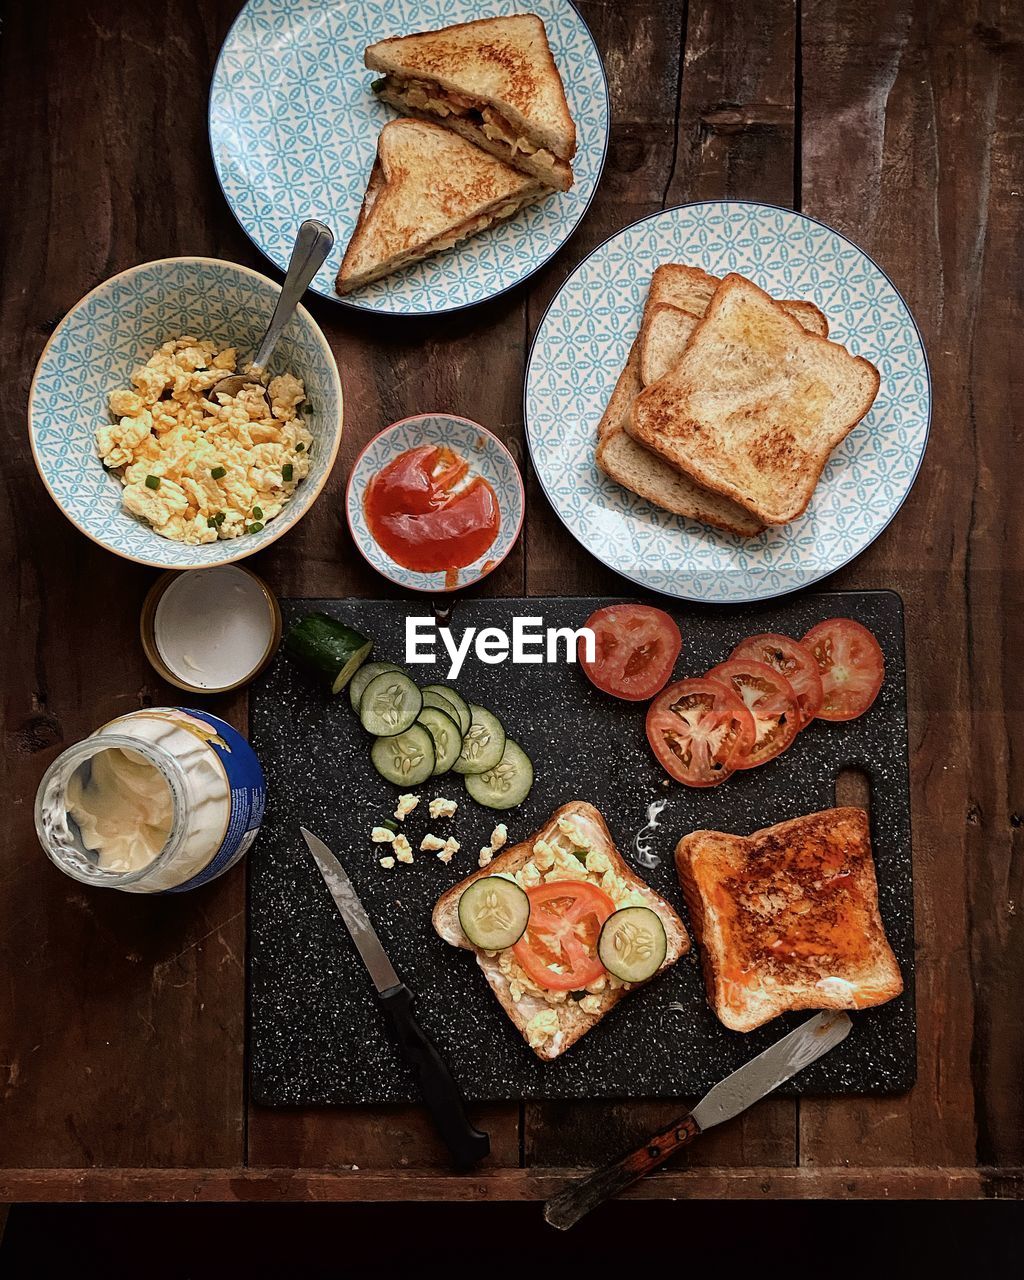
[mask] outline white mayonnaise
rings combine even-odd
[[[97,863],[102,869],[117,872],[138,870],[150,863],[162,850],[170,834],[173,820],[173,803],[170,788],[160,770],[135,751],[113,748],[100,752],[70,777],[66,793],[67,812],[78,825],[85,849],[97,853]]]

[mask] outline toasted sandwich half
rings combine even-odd
[[[879,372],[869,361],[804,328],[803,324],[756,285],[735,273],[723,279],[704,315],[691,334],[681,357],[667,374],[640,392],[624,424],[632,437],[699,484],[746,508],[760,522],[771,525],[788,523],[804,513],[831,452],[869,411],[879,388]]]
[[[546,824],[525,841],[503,851],[488,867],[475,873],[441,894],[431,916],[437,933],[451,945],[474,951],[478,964],[503,1009],[540,1059],[556,1059],[603,1019],[635,986],[604,971],[580,991],[548,990],[537,984],[520,965],[512,947],[493,952],[473,945],[460,924],[459,901],[468,887],[483,877],[502,876],[512,879],[523,889],[575,881],[596,887],[611,899],[617,910],[638,905],[656,913],[665,931],[664,955],[653,977],[657,977],[691,949],[683,923],[672,907],[642,880],[622,858],[598,809],[584,801],[571,801],[555,811]]]
[[[568,190],[573,182],[571,161],[576,149],[576,131],[542,20],[534,14],[525,13],[477,20],[434,31],[381,40],[364,50],[365,66],[383,74],[372,86],[380,98],[402,112],[437,121],[506,162],[555,189]]]
[[[680,840],[675,853],[676,866],[700,951],[709,1002],[724,1025],[732,1030],[749,1032],[784,1012],[808,1009],[861,1009],[890,1001],[903,991],[902,977],[881,922],[867,816],[857,808],[836,808],[787,821],[743,837],[715,831],[696,831]]]
[[[400,119],[386,124],[379,136],[376,157],[360,213],[335,283],[338,294],[345,294],[462,241],[508,219],[550,192],[543,183],[501,162],[443,127],[422,120]]]

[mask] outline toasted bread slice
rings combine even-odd
[[[373,86],[380,98],[404,112],[437,121],[508,163],[558,189],[568,190],[574,180],[570,163],[576,149],[576,129],[566,101],[563,84],[552,55],[543,21],[536,14],[524,13],[477,20],[434,31],[383,40],[368,47],[363,55],[366,66],[384,73],[384,79]]]
[[[634,441],[622,428],[623,419],[642,388],[639,371],[641,338],[637,337],[631,349],[627,363],[617,381],[608,405],[598,425],[597,464],[610,479],[669,512],[745,537],[754,537],[762,531],[762,526],[744,509],[717,494],[705,490]]]
[[[694,313],[667,302],[649,300],[644,315],[640,336],[640,376],[644,387],[649,386],[664,376],[679,362],[703,312]],[[797,300],[782,300],[779,305],[797,320],[810,332],[826,337],[828,330],[828,321],[814,304]]]
[[[831,452],[869,411],[879,387],[879,372],[870,362],[807,330],[793,316],[750,281],[733,274],[724,279],[679,361],[666,376],[645,389],[635,400],[625,425],[632,436],[701,485],[733,500],[766,524],[784,524],[803,514]]]
[[[420,120],[400,119],[388,123],[379,134],[376,158],[360,213],[337,277],[336,290],[342,295],[456,244],[515,215],[518,211],[549,193],[544,184],[507,165],[440,126]]]
[[[860,1009],[887,1002],[902,993],[902,976],[881,924],[867,816],[857,808],[836,808],[784,822],[743,837],[715,831],[695,831],[679,841],[675,854],[676,866],[700,952],[709,1001],[724,1026],[737,1031],[751,1031],[784,1012],[805,1009]]]
[[[530,982],[510,950],[491,955],[473,946],[462,931],[458,914],[459,898],[470,883],[486,875],[506,874],[526,881],[528,864],[533,866],[537,841],[546,841],[554,851],[553,879],[586,879],[603,887],[618,905],[645,905],[657,913],[665,927],[668,948],[659,975],[690,949],[689,939],[679,915],[630,868],[617,849],[602,816],[594,806],[579,800],[562,805],[542,827],[525,841],[502,852],[488,867],[476,872],[440,895],[431,917],[437,933],[451,945],[475,951],[478,964],[506,1013],[541,1060],[554,1060],[588,1032],[632,989],[610,975],[591,986],[589,997],[576,1001],[566,993],[547,992]],[[584,847],[597,856],[593,865],[609,868],[602,872],[588,870],[568,850],[572,847]],[[543,1036],[531,1025],[538,1016],[552,1013],[557,1013],[557,1029]],[[569,837],[561,824],[570,824],[573,834]]]

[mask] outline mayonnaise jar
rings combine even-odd
[[[120,716],[61,754],[48,769],[36,794],[35,827],[45,852],[62,871],[83,883],[138,893],[180,892],[198,887],[220,875],[242,857],[255,839],[265,807],[265,780],[258,759],[245,739],[227,723],[209,714],[181,708],[151,708]]]

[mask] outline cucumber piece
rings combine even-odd
[[[358,714],[362,695],[368,683],[378,675],[388,671],[402,671],[401,667],[396,664],[388,662],[369,662],[362,665],[352,678],[349,684],[350,703],[353,710]]]
[[[435,684],[424,687],[424,693],[429,692],[437,694],[448,700],[457,710],[461,730],[464,735],[469,731],[472,718],[470,706],[462,696],[448,686]]]
[[[375,739],[371,752],[371,760],[378,773],[389,782],[402,787],[419,786],[432,775],[435,761],[433,739],[425,727],[415,724],[398,734]]]
[[[314,613],[298,619],[291,625],[284,641],[285,650],[326,681],[333,694],[337,694],[345,688],[371,652],[374,642],[365,636],[326,614]]]
[[[363,726],[368,732],[380,738],[402,733],[414,723],[422,708],[422,698],[418,687],[401,671],[388,671],[375,676],[365,687],[360,702],[360,719]]]
[[[524,935],[530,916],[530,901],[526,892],[514,881],[498,876],[485,876],[474,880],[460,896],[458,907],[459,922],[466,937],[473,945],[489,951],[503,950],[514,945]]]
[[[469,728],[464,734],[461,752],[453,767],[456,772],[462,774],[476,774],[483,773],[492,768],[500,761],[504,750],[506,735],[500,720],[485,708],[470,703],[471,723]]]
[[[631,983],[646,981],[658,971],[667,954],[667,938],[663,923],[657,913],[647,907],[631,906],[615,911],[604,923],[598,941],[598,955],[607,970],[616,977]]]
[[[532,786],[534,775],[532,763],[520,746],[512,740],[506,739],[503,755],[498,764],[483,773],[465,775],[464,782],[468,793],[476,802],[493,809],[509,809],[521,803],[526,797]]]
[[[429,688],[423,688],[422,693],[424,707],[433,707],[442,711],[451,718],[459,729],[460,735],[464,732],[461,717],[455,705],[446,697]]]
[[[433,740],[435,755],[434,776],[448,772],[452,767],[461,750],[463,738],[460,729],[453,716],[435,707],[424,706],[417,718],[417,723],[423,725],[429,732]]]

